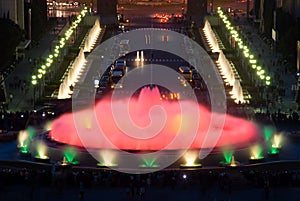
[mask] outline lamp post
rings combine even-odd
[[[33,110],[35,110],[35,95],[37,80],[37,76],[35,75],[32,76],[32,82],[31,80],[33,87]]]

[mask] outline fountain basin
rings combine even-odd
[[[118,164],[109,164],[101,163],[97,163],[97,167],[100,168],[105,168],[114,167],[118,167]]]
[[[34,159],[35,162],[48,163],[50,163],[50,158],[47,156],[35,156]]]
[[[185,164],[180,164],[180,168],[202,168],[202,164],[198,163],[189,164],[183,163]]]
[[[254,158],[256,157],[250,157],[249,159],[249,163],[252,164],[261,163],[265,161],[265,158],[263,157]]]

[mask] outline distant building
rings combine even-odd
[[[19,25],[20,28],[24,30],[25,29],[24,18],[24,0],[0,0],[0,18],[8,18],[15,22],[15,23]]]
[[[254,5],[256,20],[260,23],[259,26],[260,32],[265,33],[269,37],[274,39],[276,34],[276,40],[280,40],[280,39],[290,27],[295,26],[300,26],[300,0],[255,0]]]

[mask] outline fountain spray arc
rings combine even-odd
[[[72,62],[63,77],[60,85],[58,95],[58,99],[65,99],[70,98],[73,92],[72,89],[76,84],[81,73],[84,70],[86,61],[85,57],[84,52],[91,52],[93,49],[100,34],[101,30],[99,21],[98,18],[95,22],[94,26],[92,28],[89,32],[86,38],[85,37],[84,47],[80,49],[80,51],[73,63]]]

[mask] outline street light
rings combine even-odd
[[[33,86],[33,108],[35,111],[35,93],[37,81],[37,76],[35,75],[32,76],[32,81],[31,82]]]

